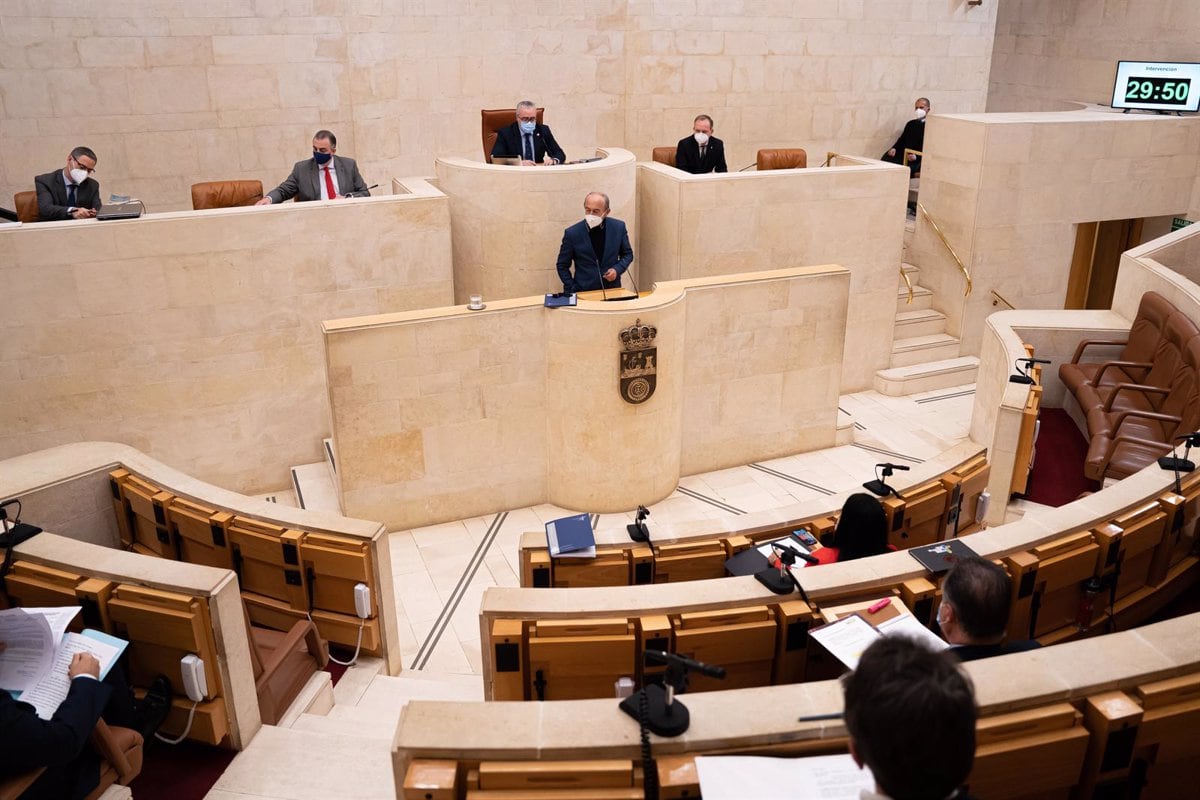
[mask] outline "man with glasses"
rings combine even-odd
[[[511,125],[497,131],[497,139],[491,153],[492,157],[520,158],[523,166],[531,166],[542,163],[548,158],[556,165],[567,161],[564,152],[555,140],[549,127],[537,123],[537,107],[532,101],[522,100],[515,109],[516,121]]]
[[[257,206],[283,202],[294,197],[297,202],[340,199],[353,196],[367,197],[370,193],[354,160],[336,155],[336,136],[329,130],[319,130],[312,139],[313,157],[296,163],[292,172],[286,180],[256,203]]]
[[[80,146],[70,151],[65,168],[35,177],[39,221],[47,221],[94,218],[101,207],[99,183],[93,178],[97,161],[95,152],[88,147]]]

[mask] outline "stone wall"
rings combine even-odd
[[[321,459],[320,440],[329,430],[319,325],[325,317],[445,305],[452,302],[448,200],[423,182],[412,182],[416,190],[408,195],[336,202],[159,214],[124,222],[70,221],[0,227],[0,283],[11,298],[0,318],[0,371],[5,377],[0,409],[0,458],[76,441],[109,440],[128,444],[201,480],[250,493],[286,486],[286,467]]]
[[[1184,0],[1004,0],[998,4],[987,111],[1034,111],[1063,109],[1063,102],[1111,103],[1117,60],[1196,62],[1197,56],[1196,42],[1200,40],[1200,16],[1195,3]]]
[[[482,311],[439,309],[324,322],[327,371],[342,509],[348,513],[382,521],[392,531],[548,502],[582,511],[623,512],[668,496],[682,475],[834,445],[849,275],[843,267],[823,266],[661,283],[652,295],[625,303],[580,302],[579,308],[545,309],[539,297],[497,301]],[[638,321],[658,328],[655,393],[639,405],[625,402],[619,394],[619,330]]]
[[[386,185],[393,175],[429,174],[435,156],[480,157],[479,108],[504,108],[527,96],[547,107],[546,118],[571,159],[602,145],[624,147],[646,160],[653,146],[677,142],[700,111],[713,115],[733,168],[751,163],[759,147],[799,145],[811,150],[879,155],[910,115],[913,96],[929,93],[937,111],[982,111],[987,91],[996,6],[925,0],[602,0],[583,4],[564,0],[439,0],[116,0],[104,4],[54,0],[6,0],[0,7],[0,133],[6,152],[0,167],[0,199],[30,187],[32,176],[62,166],[69,148],[84,143],[97,150],[102,191],[138,196],[156,210],[187,208],[191,182],[236,178],[259,179],[270,189],[286,176],[293,162],[307,156],[313,131],[329,127],[339,136],[339,153],[358,159],[367,182]]]

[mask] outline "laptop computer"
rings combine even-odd
[[[947,571],[959,560],[963,558],[977,556],[977,553],[959,539],[949,539],[935,544],[911,548],[907,551],[930,572],[936,576]]]
[[[133,200],[127,202],[104,205],[97,214],[95,218],[98,220],[109,220],[132,219],[139,218],[144,211],[144,206],[141,201]]]

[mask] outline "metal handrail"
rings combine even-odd
[[[964,297],[969,296],[973,289],[973,283],[968,270],[933,218],[922,204],[918,201],[918,209],[930,223],[938,237],[950,253],[954,260],[958,268],[965,278],[966,284],[964,292]]]
[[[995,306],[998,301],[1003,303],[1011,309],[1017,308],[1009,301],[993,289],[991,293],[993,297],[992,305]]]
[[[902,279],[906,285],[908,294],[906,304],[910,304],[913,302],[914,292],[911,280],[902,265],[900,268],[900,274]]]
[[[827,151],[827,157],[825,161],[822,165],[823,167],[827,167],[831,166],[833,159],[842,157],[841,155],[835,152]]]

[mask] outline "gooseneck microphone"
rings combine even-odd
[[[342,196],[349,198],[356,197],[364,197],[369,196],[369,191],[378,187],[379,183],[376,183],[363,190],[358,190],[349,192]]]
[[[876,464],[877,479],[863,483],[863,486],[867,490],[879,496],[884,497],[893,494],[900,498],[900,493],[886,484],[886,478],[893,475],[894,470],[909,471],[911,467],[885,462]]]

